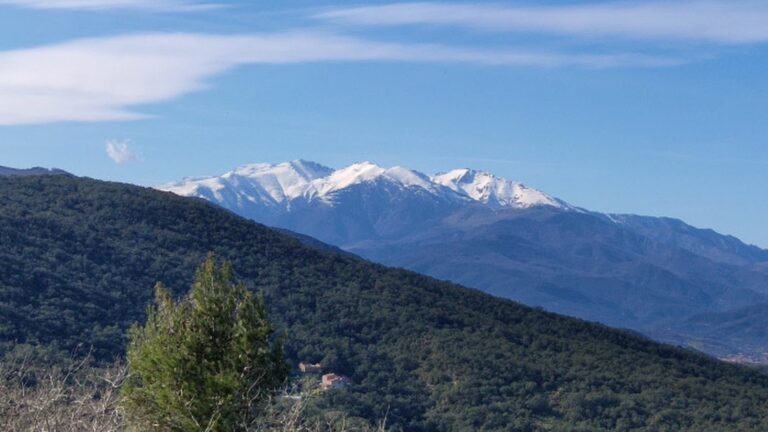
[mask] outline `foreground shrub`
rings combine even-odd
[[[232,268],[228,263],[218,266],[214,257],[210,256],[199,268],[191,292],[177,304],[166,289],[159,283],[156,289],[156,305],[150,308],[145,326],[131,328],[127,359],[129,375],[123,388],[124,406],[129,429],[140,431],[152,430],[173,431],[244,431],[262,414],[264,403],[286,380],[288,371],[280,342],[273,342],[273,332],[263,302],[234,280]]]

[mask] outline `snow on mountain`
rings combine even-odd
[[[157,188],[184,196],[195,196],[208,199],[228,208],[241,208],[248,205],[260,204],[270,206],[276,206],[301,196],[307,189],[311,181],[325,177],[331,174],[333,170],[317,163],[299,160],[274,165],[266,164],[251,164],[243,166],[219,176],[199,178],[190,178]]]
[[[311,181],[327,176],[334,171],[317,163],[298,160],[272,166],[267,164],[256,164],[243,166],[226,175],[240,182],[244,181],[258,186],[276,203],[281,203],[303,195]]]
[[[372,184],[379,182],[402,189],[420,189],[437,198],[452,202],[480,202],[492,208],[529,208],[539,206],[550,206],[562,209],[574,209],[569,204],[517,182],[507,180],[488,173],[466,169],[460,169],[437,175],[431,178],[419,172],[403,167],[384,168],[370,162],[361,162],[338,170],[334,170],[313,162],[298,160],[275,165],[267,164],[256,164],[246,165],[220,176],[187,179],[158,188],[185,196],[196,196],[210,200],[235,211],[257,206],[290,209],[292,202],[301,200],[307,202],[318,201],[332,205],[337,193],[362,184]]]
[[[354,164],[336,171],[324,178],[317,179],[309,184],[305,196],[310,199],[315,197],[327,200],[334,193],[346,189],[352,186],[364,183],[371,183],[377,181],[383,181],[401,188],[420,188],[434,195],[443,196],[450,192],[441,186],[433,183],[429,177],[416,171],[401,167],[384,168],[368,161]]]
[[[477,171],[466,169],[458,169],[436,175],[432,178],[433,182],[443,185],[458,193],[485,204],[493,208],[527,208],[539,206],[550,206],[563,209],[573,209],[570,205],[558,199],[552,197],[538,190],[530,188],[519,182],[507,180],[486,172]]]

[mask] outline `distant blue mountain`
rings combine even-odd
[[[293,161],[277,165],[259,164],[245,166],[220,176],[184,180],[161,188],[181,195],[201,197],[259,222],[308,235],[368,259],[413,270],[557,312],[641,331],[663,340],[700,348],[720,356],[747,355],[755,358],[768,351],[767,340],[747,344],[739,333],[726,337],[718,346],[701,344],[689,321],[702,314],[720,314],[768,302],[768,251],[710,230],[698,229],[676,219],[596,213],[575,206],[520,183],[470,169],[459,169],[431,177],[403,167],[385,168],[366,162],[335,170],[308,161]]]
[[[50,175],[71,175],[67,172],[59,169],[51,169],[39,167],[35,167],[27,169],[18,169],[0,166],[0,176],[27,176]]]

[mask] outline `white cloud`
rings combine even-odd
[[[215,9],[223,6],[211,3],[201,3],[193,1],[181,0],[0,0],[0,5],[4,4],[35,9],[60,9],[89,10],[93,11],[115,9],[130,9],[163,12],[188,12]]]
[[[528,32],[589,37],[620,37],[640,39],[662,39],[702,41],[726,44],[759,43],[768,41],[768,1],[743,0],[679,1],[670,1],[598,2],[600,3],[542,6],[506,6],[498,4],[450,4],[430,2],[393,4],[377,6],[366,6],[333,10],[318,14],[318,18],[345,24],[373,26],[408,25],[443,25],[458,26],[480,30],[506,32]]]
[[[290,64],[306,62],[348,61],[450,62],[480,65],[542,67],[576,66],[598,68],[628,66],[661,66],[675,64],[676,60],[640,55],[586,55],[508,50],[483,50],[436,45],[382,43],[325,34],[296,32],[264,35],[144,34],[92,39],[83,39],[30,49],[0,52],[0,125],[28,124],[67,121],[98,121],[133,120],[146,117],[135,110],[135,106],[166,101],[206,88],[209,79],[235,67],[248,64]]]
[[[118,164],[125,164],[139,159],[138,155],[130,148],[130,140],[107,140],[105,148],[108,157]]]

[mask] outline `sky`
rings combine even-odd
[[[176,0],[0,0],[0,165],[59,167],[78,175],[150,186],[193,176],[221,174],[243,164],[304,159],[339,168],[365,159],[386,166],[402,165],[430,174],[466,166],[520,181],[579,206],[598,211],[675,217],[768,248],[768,55],[768,3],[763,1],[638,1],[372,2]]]

